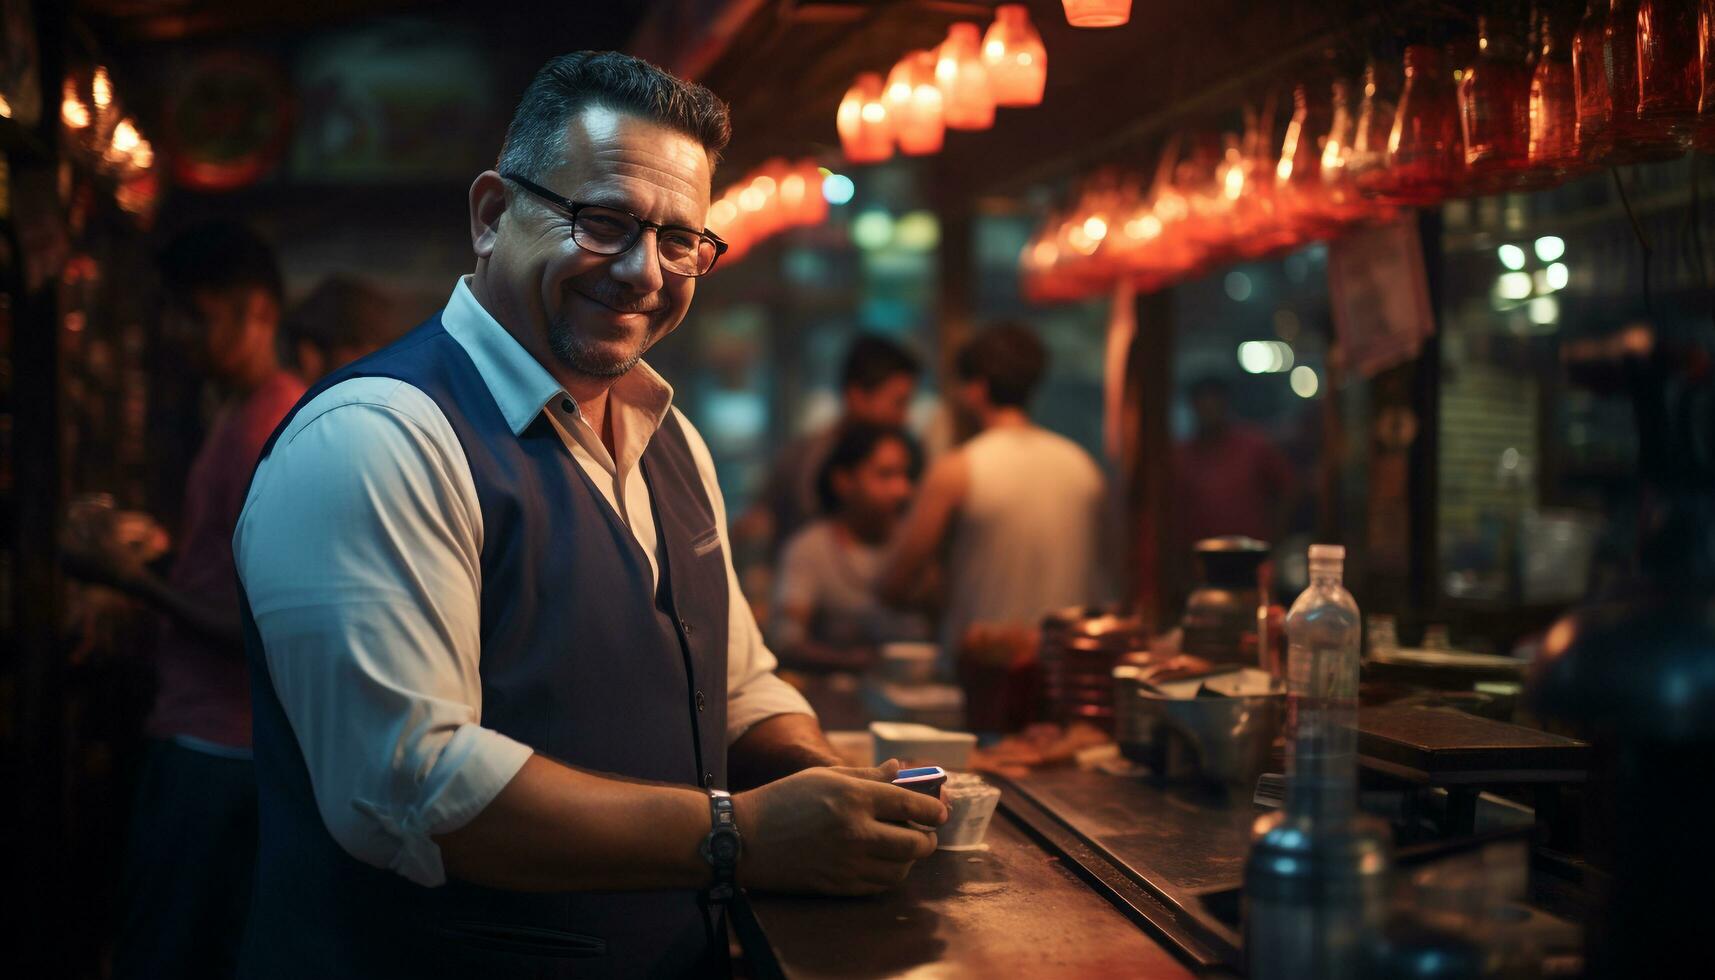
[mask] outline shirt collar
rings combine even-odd
[[[447,332],[466,350],[515,436],[521,433],[552,399],[569,397],[557,380],[483,307],[471,292],[468,275],[459,280],[442,314],[442,323]],[[650,436],[661,425],[671,407],[674,389],[646,363],[641,361],[609,389],[610,411],[617,410],[644,423]]]

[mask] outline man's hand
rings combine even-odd
[[[900,768],[895,760],[877,768],[812,768],[734,797],[735,818],[746,842],[738,870],[738,883],[759,890],[844,895],[876,894],[901,882],[914,862],[932,854],[936,846],[935,832],[901,825],[907,822],[935,828],[945,822],[949,813],[943,802],[890,784]]]

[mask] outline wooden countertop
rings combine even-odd
[[[1155,941],[1032,840],[1003,811],[996,814],[987,834],[988,850],[973,852],[940,851],[914,867],[903,886],[879,897],[853,899],[775,896],[753,896],[755,913],[788,978],[932,977],[936,980],[1001,977],[1070,978],[1142,977],[1172,980],[1194,976],[1167,947]]]

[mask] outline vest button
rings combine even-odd
[[[679,619],[679,625],[684,634],[688,636],[694,632],[693,626],[687,621],[683,619]]]
[[[705,772],[704,779],[705,788],[712,788],[714,785],[714,775],[710,772]]]
[[[569,397],[561,400],[560,406],[562,410],[568,413],[573,413],[577,410],[575,404]]]
[[[695,695],[695,703],[698,711],[703,711],[705,708],[706,700],[704,692],[698,690]]]

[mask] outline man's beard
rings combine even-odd
[[[649,345],[647,338],[627,355],[616,357],[601,350],[582,336],[569,324],[556,318],[550,325],[548,340],[550,350],[561,363],[573,371],[591,378],[619,378],[628,373],[641,359]]]

